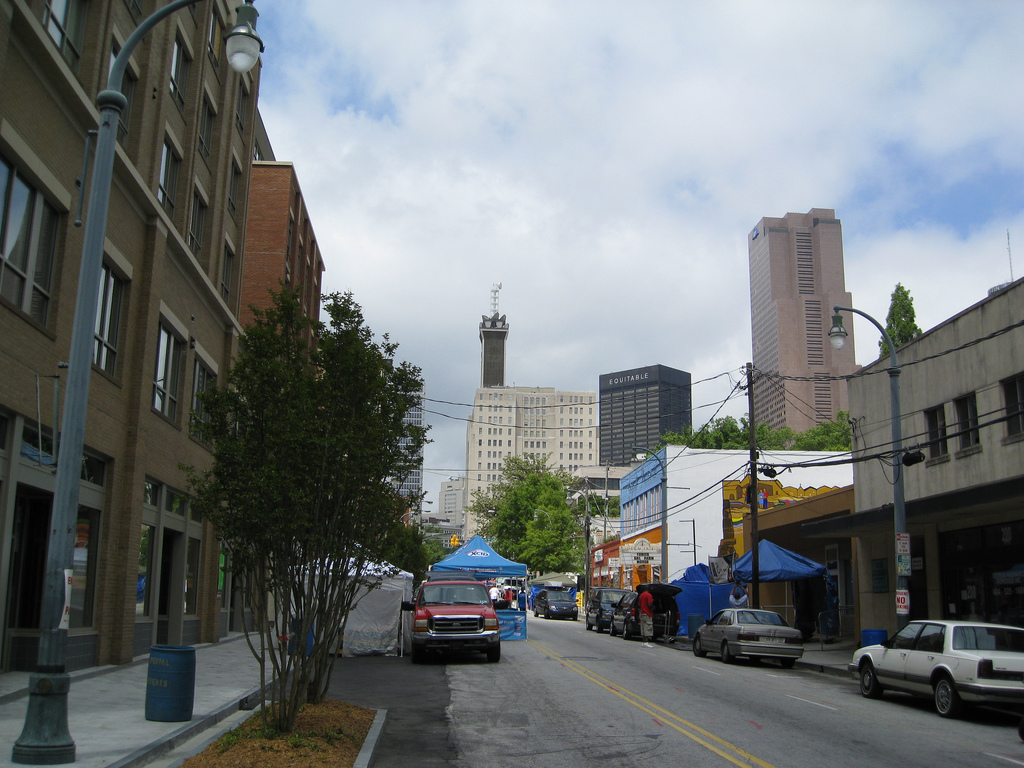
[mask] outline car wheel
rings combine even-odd
[[[732,652],[727,641],[723,641],[721,647],[721,661],[726,664],[731,664],[735,662],[735,657]]]
[[[501,649],[500,643],[493,648],[489,648],[486,653],[487,657],[487,661],[492,663],[499,662],[501,657]]]
[[[586,619],[586,630],[589,631],[593,628],[593,626],[588,616]]]
[[[782,668],[786,669],[790,669],[794,668],[796,659],[791,658],[784,658],[780,660],[780,664]]]
[[[614,620],[612,620],[609,624],[609,636],[613,637],[617,635],[616,628],[614,622]]]
[[[699,658],[706,657],[707,651],[704,649],[702,639],[699,632],[695,634],[692,645],[692,650],[694,655]]]
[[[622,633],[622,638],[627,641],[631,639],[632,635],[630,631],[628,618],[623,622]]]
[[[537,618],[539,614],[538,613],[538,612],[535,607],[534,610],[534,617]]]
[[[860,669],[860,691],[864,697],[872,699],[880,698],[883,690],[877,678],[876,672],[871,662],[865,662]]]
[[[544,616],[546,620],[550,620],[552,617],[549,609],[548,608],[545,612]]]
[[[941,717],[954,718],[959,717],[963,709],[963,701],[955,688],[951,679],[944,675],[936,681],[934,688],[934,702],[936,710]]]

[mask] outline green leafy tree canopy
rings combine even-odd
[[[898,282],[891,295],[891,301],[886,320],[886,330],[897,348],[911,341],[922,334],[922,329],[916,324],[916,315],[910,291]],[[879,342],[880,356],[889,356],[890,350],[882,338]]]

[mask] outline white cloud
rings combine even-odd
[[[984,296],[985,289],[1008,278],[1005,231],[1024,231],[1024,195],[1009,182],[1024,178],[1022,122],[1024,4],[838,0],[819,2],[430,2],[308,0],[275,5],[262,1],[260,31],[267,44],[259,102],[278,158],[294,161],[327,266],[325,288],[353,291],[372,328],[400,343],[399,355],[424,368],[428,397],[466,403],[480,380],[477,322],[488,309],[491,283],[502,282],[501,309],[510,322],[506,380],[522,384],[596,390],[598,374],[657,362],[689,370],[696,380],[739,369],[751,356],[745,235],[761,217],[831,206],[844,223],[847,283],[859,308],[883,319],[896,281],[911,289],[921,327],[929,328]],[[435,416],[425,489],[434,495],[441,480],[464,466],[464,422]],[[695,406],[722,399],[732,388],[726,376],[695,388]],[[858,359],[866,363],[878,346],[867,330],[857,335]],[[1008,187],[985,189],[985,204],[956,195],[976,195],[978,178]],[[469,413],[464,407],[430,406],[456,417]],[[725,412],[744,414],[745,402],[737,399]],[[715,409],[701,408],[694,419],[709,418]]]

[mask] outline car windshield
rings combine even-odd
[[[575,602],[571,596],[559,594],[560,595],[549,595],[549,604],[572,604]]]
[[[788,626],[784,619],[776,613],[767,611],[754,611],[749,610],[737,612],[737,623],[742,624],[755,624],[781,626]]]
[[[1024,653],[1024,630],[994,627],[976,626],[958,626],[954,628],[953,641],[953,650],[982,650],[1007,651]]]
[[[602,593],[600,597],[600,604],[608,606],[613,605],[619,601],[626,592],[613,593]]]
[[[434,584],[429,584],[424,586],[421,599],[421,605],[488,605],[490,601],[486,588],[479,584],[452,585]]]

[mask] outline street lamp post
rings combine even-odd
[[[668,538],[667,489],[667,467],[665,459],[658,453],[653,452],[648,449],[634,446],[634,450],[641,450],[658,461],[662,471],[660,487],[661,546],[661,582],[668,582]]]
[[[840,312],[851,312],[867,318],[880,332],[890,352],[890,366],[887,370],[889,374],[891,406],[891,425],[893,488],[893,508],[897,571],[897,606],[902,602],[905,606],[905,613],[897,607],[896,621],[898,631],[907,625],[909,618],[909,544],[907,538],[903,470],[904,457],[902,447],[900,391],[899,375],[901,371],[896,354],[896,346],[885,328],[871,316],[859,310],[848,307],[834,306],[834,317],[828,334],[834,348],[839,349],[844,345],[847,335]],[[905,543],[906,553],[900,553],[901,542]],[[908,567],[902,567],[905,559]]]
[[[36,672],[29,677],[29,700],[23,730],[12,750],[13,763],[45,765],[75,762],[77,749],[68,729],[67,696],[71,682],[64,665],[69,615],[65,596],[70,577],[77,516],[81,466],[92,363],[93,328],[96,317],[119,115],[128,103],[120,89],[129,58],[140,41],[155,25],[175,12],[201,0],[175,0],[147,17],[127,39],[111,66],[107,87],[96,96],[100,117],[91,188],[71,338],[61,440],[62,455],[58,459],[40,619],[40,637]],[[249,0],[236,9],[236,24],[226,36],[226,53],[231,68],[239,72],[250,70],[264,47],[255,30],[258,13]]]

